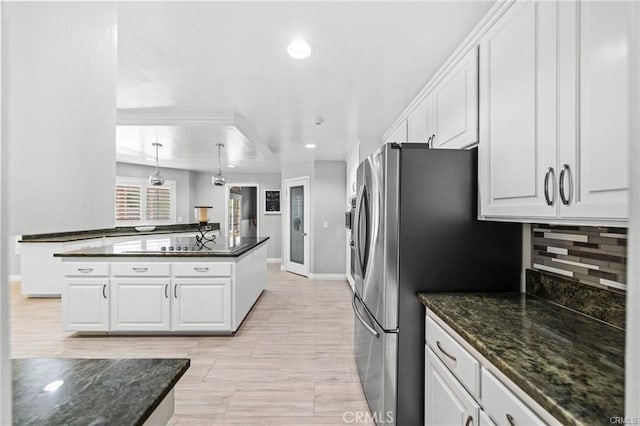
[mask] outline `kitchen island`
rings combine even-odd
[[[62,259],[64,282],[62,297],[62,313],[64,330],[82,333],[145,334],[231,334],[236,331],[265,288],[267,279],[266,256],[266,237],[241,238],[231,243],[223,241],[200,247],[194,238],[167,238],[149,237],[104,246],[59,253],[53,255]]]
[[[14,424],[87,425],[151,425],[166,424],[174,413],[174,399],[173,388],[189,367],[190,359],[13,359],[12,364],[12,411]]]

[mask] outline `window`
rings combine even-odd
[[[151,186],[145,178],[134,178],[116,177],[115,211],[116,225],[133,226],[141,224],[170,224],[175,223],[175,212],[176,182],[167,180],[163,186]]]

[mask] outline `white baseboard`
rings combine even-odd
[[[282,263],[282,262],[281,258],[267,258],[267,263]]]
[[[286,267],[284,263],[282,263],[280,267],[281,272],[282,271],[286,271]]]
[[[310,273],[308,278],[314,280],[345,280],[347,279],[346,274],[318,274]]]
[[[351,276],[352,275],[348,274],[346,275],[347,281],[348,281],[350,285],[352,290],[353,290],[355,286],[355,282]]]
[[[8,280],[9,278],[9,282],[20,282],[21,280],[21,275],[9,275]]]

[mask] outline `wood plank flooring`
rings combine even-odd
[[[337,425],[344,424],[373,425],[366,422],[355,422],[353,412],[369,413],[359,381],[353,355],[353,316],[350,304],[350,289],[345,281],[313,281],[278,270],[280,265],[269,265],[268,287],[233,337],[80,337],[62,331],[59,299],[27,299],[21,295],[18,283],[12,286],[11,312],[12,324],[12,354],[14,358],[37,357],[96,357],[111,358],[186,357],[191,359],[191,367],[176,387],[175,413],[170,425]]]

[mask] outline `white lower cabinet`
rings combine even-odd
[[[98,332],[109,330],[109,279],[105,277],[103,278],[68,278],[63,291],[62,304],[63,323],[66,331],[84,331],[89,332],[93,331]]]
[[[171,301],[169,293],[170,278],[148,278],[114,279],[111,283],[111,331],[133,331],[142,332],[169,331],[171,327],[170,305]]]
[[[451,425],[471,426],[478,424],[479,406],[473,398],[461,385],[432,351],[428,346],[424,349],[426,354],[425,409],[425,425]]]
[[[173,286],[173,296],[171,309],[172,313],[171,329],[175,331],[225,331],[231,329],[231,279],[210,279],[186,278],[174,281]]]
[[[552,416],[532,400],[526,403],[518,395],[526,395],[509,380],[503,381],[488,371],[496,368],[479,354],[473,355],[471,351],[462,346],[464,341],[458,334],[443,326],[434,314],[427,309],[425,343],[425,426],[457,425],[470,426],[484,425],[515,426],[535,426],[551,424],[560,424]],[[478,370],[471,368],[474,364],[478,365],[479,374],[470,374]]]

